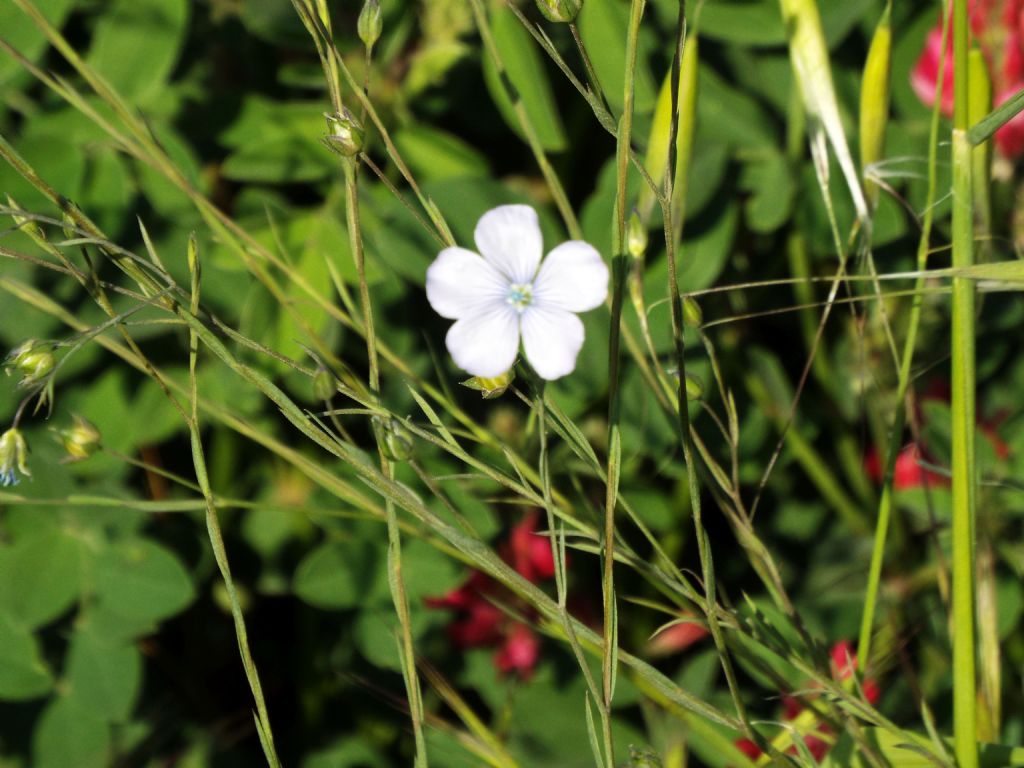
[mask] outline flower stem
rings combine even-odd
[[[892,505],[895,461],[900,450],[907,412],[906,396],[909,390],[911,369],[923,305],[925,277],[930,247],[930,238],[934,215],[934,203],[937,187],[937,156],[941,100],[937,93],[932,112],[929,135],[928,165],[929,169],[925,209],[917,252],[917,269],[920,274],[915,282],[910,316],[899,369],[895,412],[886,449],[882,492],[879,503],[873,550],[865,596],[857,653],[861,669],[866,670],[870,662],[871,640]],[[943,82],[946,65],[946,42],[949,31],[949,17],[946,13],[943,22],[943,37],[937,79],[938,85]]]
[[[975,291],[973,282],[963,276],[952,279],[952,324],[951,347],[952,472],[953,650],[954,727],[955,754],[960,768],[974,768],[979,764],[976,733],[976,679],[974,593],[974,528],[976,484],[975,449]],[[968,60],[968,25],[967,0],[953,0],[954,106],[952,145],[953,180],[952,259],[954,270],[969,267],[974,263],[973,238],[972,155],[967,133],[969,127]]]

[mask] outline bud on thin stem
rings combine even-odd
[[[537,6],[541,13],[550,21],[562,23],[574,22],[582,7],[583,0],[537,0]]]
[[[42,381],[54,369],[55,359],[49,345],[35,340],[29,340],[10,352],[4,364],[5,369],[8,375],[15,371],[21,375],[20,387],[30,387]]]
[[[62,444],[68,455],[66,461],[71,462],[84,460],[92,456],[99,447],[101,436],[97,428],[91,422],[75,414],[72,426],[62,430],[58,433]]]
[[[357,26],[358,36],[368,51],[372,49],[380,37],[382,30],[382,13],[379,0],[365,0],[363,7],[358,17]]]
[[[360,152],[364,144],[364,130],[362,125],[358,120],[347,108],[340,114],[325,114],[330,132],[324,139],[325,144],[331,149],[344,157],[352,157]]]
[[[28,452],[27,444],[21,432],[15,428],[11,428],[0,437],[0,486],[7,486],[16,485],[19,481],[18,474],[31,477],[31,472],[27,469],[26,459]]]

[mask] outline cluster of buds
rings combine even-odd
[[[12,350],[7,356],[4,363],[5,372],[9,375],[16,372],[21,378],[19,387],[29,388],[43,381],[55,366],[55,360],[50,344],[33,340],[29,340]]]
[[[26,464],[28,448],[24,437],[17,428],[11,428],[0,436],[0,486],[9,486],[16,485],[19,480],[19,474],[28,477],[32,475]]]

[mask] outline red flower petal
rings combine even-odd
[[[540,642],[535,633],[526,624],[516,623],[506,637],[501,647],[495,655],[494,662],[498,670],[504,675],[516,671],[522,679],[527,679],[531,676],[539,658]]]

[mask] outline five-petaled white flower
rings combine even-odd
[[[597,250],[583,241],[569,241],[555,247],[541,263],[543,243],[536,212],[527,205],[503,205],[486,212],[478,222],[473,236],[481,255],[461,247],[444,248],[427,271],[426,287],[429,304],[443,317],[456,320],[445,337],[447,347],[457,365],[474,376],[489,378],[501,375],[513,367],[522,337],[526,358],[540,377],[552,381],[573,371],[584,337],[584,326],[576,314],[599,307],[606,299],[609,271]]]

